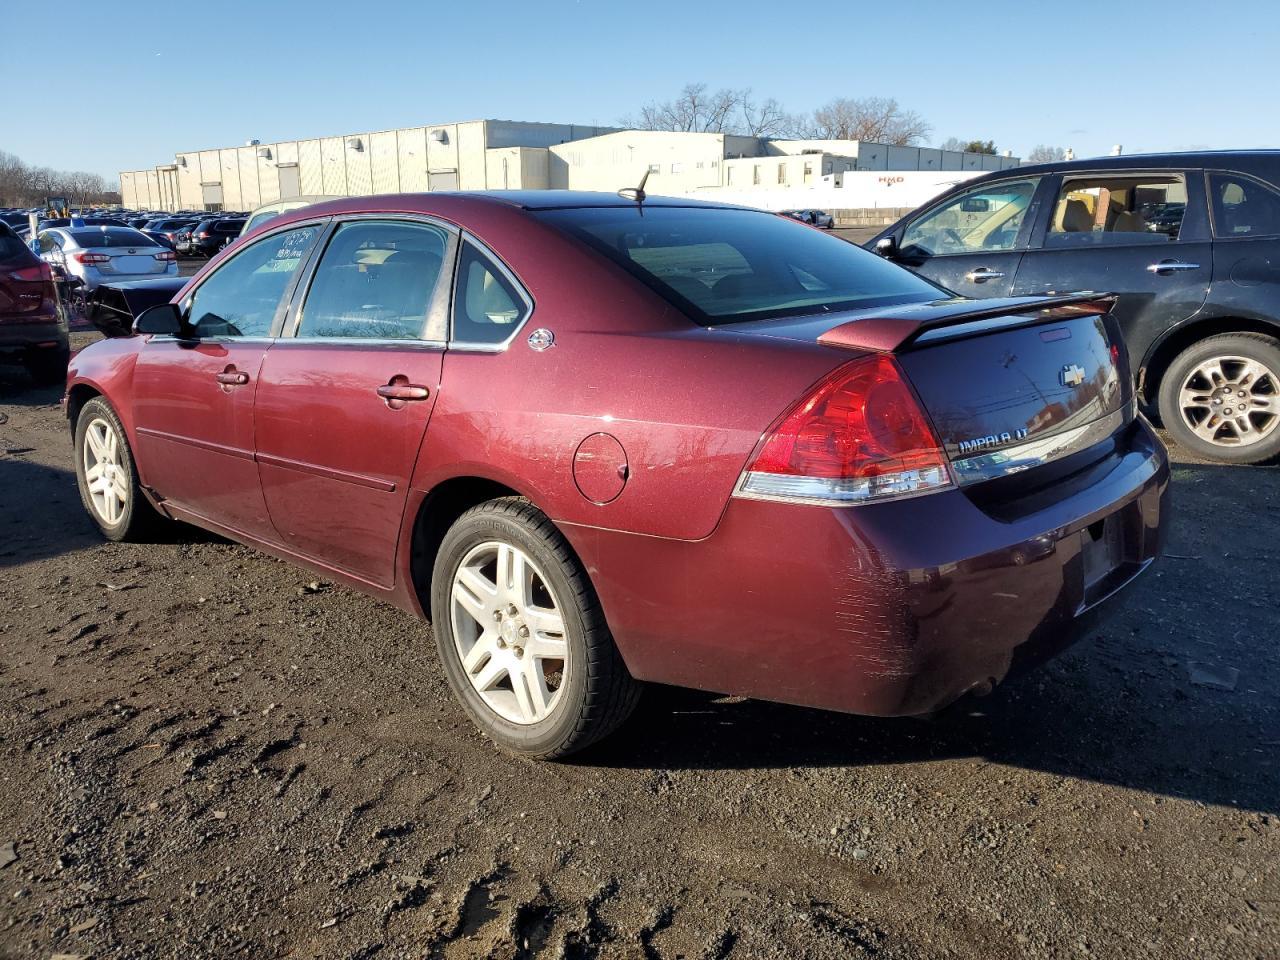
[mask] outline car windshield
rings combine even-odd
[[[540,211],[536,216],[581,239],[679,306],[699,323],[710,325],[792,315],[937,299],[943,292],[933,284],[853,244],[819,232],[790,219],[764,212],[721,208],[636,207],[577,208]]]
[[[131,228],[109,227],[95,230],[72,230],[67,232],[80,248],[128,247],[158,246],[154,240]]]

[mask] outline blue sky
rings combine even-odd
[[[988,139],[1023,156],[1037,143],[1073,147],[1080,156],[1106,153],[1117,142],[1127,151],[1280,146],[1280,110],[1275,60],[1280,49],[1280,9],[1272,3],[1120,0],[1047,3],[848,2],[837,4],[702,0],[407,2],[396,0],[122,3],[66,1],[54,5],[9,3],[0,17],[7,40],[0,87],[9,91],[0,118],[0,147],[31,163],[110,174],[173,160],[174,151],[486,117],[611,124],[648,101],[672,98],[686,81],[752,89],[758,97],[776,97],[789,111],[808,111],[837,96],[891,96],[932,123],[934,144],[952,136]],[[50,53],[50,37],[93,36],[112,51],[104,51]]]

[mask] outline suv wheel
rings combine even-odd
[[[439,653],[452,690],[482,731],[501,746],[521,755],[549,759],[575,752],[613,731],[628,717],[638,700],[640,685],[630,676],[612,639],[592,585],[561,534],[545,516],[522,498],[506,498],[487,502],[464,513],[445,535],[435,561],[431,597],[432,622]]]
[[[77,419],[74,440],[76,474],[83,505],[107,539],[118,541],[147,539],[146,534],[157,525],[160,517],[141,492],[133,459],[123,427],[111,406],[101,396],[84,403]]]
[[[1216,335],[1193,345],[1178,355],[1162,377],[1158,399],[1160,416],[1167,431],[1179,445],[1204,458],[1228,463],[1251,464],[1266,462],[1280,454],[1280,346],[1274,338],[1254,333]]]

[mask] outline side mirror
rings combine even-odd
[[[897,245],[895,240],[892,236],[880,238],[875,244],[873,249],[876,254],[887,259],[891,259],[897,254]]]
[[[140,334],[171,335],[178,335],[182,330],[182,324],[180,315],[176,306],[170,303],[165,303],[151,307],[139,314],[134,323],[134,332]]]

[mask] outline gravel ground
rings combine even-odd
[[[531,763],[500,754],[478,736],[449,695],[424,623],[248,549],[184,527],[157,545],[104,544],[80,508],[57,390],[34,390],[16,368],[0,373],[0,958],[540,957],[731,958],[1280,958],[1280,661],[1277,644],[1280,473],[1179,462],[1170,552],[1130,593],[1127,606],[1098,633],[1044,669],[929,722],[874,720],[654,688],[624,732],[570,765]]]

